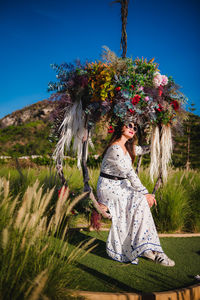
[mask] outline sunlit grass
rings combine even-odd
[[[88,248],[92,249],[91,244],[95,239],[91,239],[81,244],[72,251],[69,251],[69,245],[67,240],[68,226],[68,217],[75,204],[86,195],[82,194],[70,202],[68,195],[69,191],[62,189],[61,195],[57,200],[54,211],[49,218],[47,209],[50,203],[54,192],[54,188],[48,189],[44,194],[43,189],[40,185],[39,180],[35,180],[34,184],[28,186],[20,200],[21,195],[11,196],[10,192],[9,181],[4,178],[0,178],[0,259],[0,299],[65,299],[69,299],[70,295],[68,289],[71,282],[78,284],[78,277],[73,277],[73,264],[77,258],[88,253]]]
[[[156,197],[158,204],[157,208],[152,210],[156,225],[160,232],[168,232],[185,231],[200,232],[200,205],[199,201],[200,187],[200,171],[191,170],[187,172],[184,170],[170,168],[168,176],[168,181],[161,189],[156,192]],[[34,182],[36,178],[39,180],[39,185],[43,187],[43,192],[54,187],[54,192],[51,201],[51,205],[56,205],[58,191],[61,187],[60,181],[56,173],[55,168],[41,167],[37,169],[22,169],[21,174],[16,170],[4,167],[0,171],[0,176],[6,176],[7,179],[10,178],[10,189],[13,196],[20,193],[20,200],[22,197],[27,187]],[[83,190],[83,181],[82,172],[75,166],[64,166],[64,173],[71,191],[75,196],[80,194]],[[152,193],[155,182],[151,182],[148,169],[141,169],[139,176],[142,182],[147,188],[150,193]],[[88,223],[89,211],[89,200],[85,199],[76,206],[78,213],[82,216],[84,213],[86,217],[86,223]],[[90,185],[96,195],[96,190],[97,182],[100,170],[93,168],[89,168]],[[72,222],[74,227],[79,221],[79,217],[74,217]]]

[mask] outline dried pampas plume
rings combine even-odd
[[[77,152],[78,162],[78,167],[80,167],[80,163],[82,155],[82,141],[84,137],[85,133],[85,115],[82,108],[82,104],[81,101],[77,101],[68,109],[66,113],[63,121],[60,127],[61,132],[60,137],[53,154],[54,159],[55,159],[57,163],[59,160],[63,161],[64,153],[65,149],[69,150],[72,139],[74,136],[73,151]]]
[[[162,129],[161,144],[161,151],[162,155],[161,160],[161,166],[163,178],[164,183],[167,179],[167,166],[171,159],[172,151],[173,148],[172,141],[171,127],[166,125],[163,125]]]
[[[159,127],[157,126],[153,128],[153,130],[151,138],[151,154],[150,173],[150,177],[153,182],[153,180],[154,176],[158,176],[159,172],[160,162],[160,140]]]
[[[166,125],[162,126],[161,134],[158,126],[154,127],[153,130],[151,138],[151,154],[150,173],[150,177],[153,182],[154,176],[158,178],[160,172],[162,176],[164,182],[166,182],[167,178],[167,166],[171,160],[172,150],[173,149],[172,140],[171,127]]]

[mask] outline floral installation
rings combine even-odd
[[[158,68],[158,64],[153,59],[149,60],[142,58],[119,58],[111,51],[105,46],[102,55],[102,60],[97,62],[81,64],[79,61],[74,64],[51,65],[57,71],[57,82],[49,82],[49,91],[54,92],[50,99],[59,100],[57,110],[54,111],[54,128],[59,142],[54,154],[58,158],[64,156],[64,148],[69,149],[73,135],[75,138],[74,145],[74,150],[78,152],[78,161],[80,161],[82,152],[81,147],[82,139],[84,139],[84,128],[92,128],[96,123],[102,119],[108,121],[108,132],[113,133],[115,127],[119,120],[123,122],[131,120],[141,127],[144,133],[146,127],[152,128],[151,133],[151,165],[150,169],[152,180],[154,175],[157,175],[160,167],[164,173],[164,177],[166,177],[166,166],[170,159],[172,150],[171,131],[171,127],[179,125],[186,116],[184,108],[187,99],[180,91],[179,87],[175,82],[171,76],[167,76],[161,73]]]
[[[106,115],[110,121],[110,125],[114,127],[119,119],[124,120],[131,117],[140,125],[148,123],[153,124],[163,124],[176,125],[178,121],[184,117],[184,111],[183,106],[187,99],[181,92],[171,76],[162,75],[158,69],[158,64],[154,62],[154,59],[147,61],[147,59],[138,59],[133,60],[129,58],[123,59],[118,57],[112,52],[106,48],[103,55],[104,60],[93,63],[87,63],[83,65],[78,62],[73,64],[51,65],[57,72],[57,83],[49,82],[49,91],[55,91],[51,99],[60,99],[62,103],[58,109],[62,109],[81,99],[83,109],[88,116],[91,127],[102,118],[101,117]]]

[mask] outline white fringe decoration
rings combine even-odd
[[[157,126],[153,128],[153,131],[151,137],[151,153],[150,158],[151,156],[150,171],[150,177],[153,183],[153,181],[154,176],[158,177],[159,173],[160,161],[160,142],[159,127]]]
[[[54,152],[53,156],[57,162],[59,159],[63,160],[64,154],[64,149],[69,150],[70,145],[72,140],[72,137],[74,137],[73,150],[75,152],[77,152],[78,162],[78,166],[80,169],[80,163],[82,155],[82,141],[85,134],[85,116],[82,107],[81,101],[77,102],[75,102],[71,108],[67,111],[63,121],[60,127],[61,131],[60,139],[57,144]]]
[[[167,166],[171,159],[172,151],[173,147],[172,140],[171,127],[166,125],[163,125],[162,128],[161,145],[161,151],[162,155],[161,160],[161,168],[163,177],[163,181],[166,182],[167,178]]]

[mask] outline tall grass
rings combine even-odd
[[[160,232],[189,231],[196,232],[200,232],[200,202],[199,198],[200,192],[200,172],[192,170],[188,171],[178,169],[172,169],[169,171],[168,182],[156,193],[156,197],[158,204],[157,208],[152,210],[156,225]],[[18,171],[4,167],[0,171],[0,176],[4,175],[8,178],[10,178],[11,190],[13,197],[19,192],[21,199],[28,185],[33,183],[36,177],[38,178],[40,187],[43,185],[43,190],[45,191],[54,187],[54,193],[53,193],[50,205],[56,206],[57,200],[57,192],[60,187],[60,182],[54,169],[50,169],[46,167],[41,167],[38,169],[26,169],[22,170],[24,180],[21,179]],[[65,166],[64,172],[71,190],[75,196],[80,194],[83,188],[83,180],[81,171],[75,167]],[[139,176],[143,184],[146,186],[150,193],[153,191],[154,183],[151,182],[148,169],[141,169]],[[87,220],[88,214],[88,208],[91,204],[88,199],[83,200],[75,207],[81,216],[85,213]],[[90,184],[95,194],[99,173],[99,169],[89,169],[90,180]],[[79,218],[74,216],[74,220]],[[74,225],[77,222],[73,222]]]
[[[55,188],[49,189],[44,193],[38,179],[30,187],[28,185],[20,201],[20,194],[14,197],[10,193],[9,181],[5,178],[0,178],[0,263],[1,267],[0,274],[0,299],[64,299],[69,299],[70,295],[67,288],[72,280],[77,280],[73,276],[73,270],[72,266],[77,257],[92,249],[91,244],[95,239],[92,239],[69,252],[66,236],[68,228],[68,224],[67,219],[74,205],[86,195],[82,194],[71,202],[68,198],[69,190],[62,190],[55,207],[54,212],[49,219],[46,212],[54,192]]]
[[[188,171],[179,169],[172,169],[172,167],[169,171],[167,183],[164,184],[156,193],[157,205],[156,209],[155,206],[152,211],[157,228],[161,232],[176,232],[185,231],[200,232],[200,201],[199,197],[200,189],[200,172],[193,170]],[[152,192],[155,182],[153,184],[150,180],[149,175],[149,171],[150,170],[146,169],[142,171],[140,176],[144,185],[148,188],[149,192]]]

